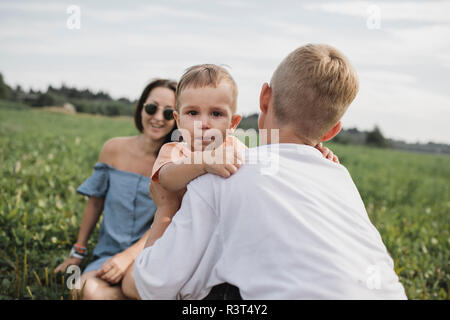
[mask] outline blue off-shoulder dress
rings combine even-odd
[[[93,174],[78,187],[77,192],[87,196],[104,197],[103,219],[100,227],[97,245],[93,252],[94,260],[85,268],[84,272],[100,269],[104,262],[116,254],[125,250],[138,241],[149,228],[153,219],[156,210],[156,206],[150,197],[149,190],[150,178],[136,173],[116,169],[113,167],[104,163],[99,162],[95,164]]]

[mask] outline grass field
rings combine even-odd
[[[69,115],[39,111],[16,111],[8,109],[0,109],[0,165],[1,169],[0,186],[0,299],[70,299],[70,293],[65,284],[68,275],[55,276],[52,271],[66,256],[76,238],[86,199],[75,192],[76,188],[90,175],[102,145],[110,137],[137,134],[131,119],[113,119],[99,116]],[[395,269],[410,299],[449,299],[450,283],[449,256],[450,239],[449,233],[450,193],[450,157],[408,153],[362,147],[328,144],[351,173],[365,203],[370,219],[378,229],[395,263]],[[98,228],[88,244],[91,249],[95,246]]]

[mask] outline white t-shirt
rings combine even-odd
[[[211,174],[204,175],[192,181],[188,186],[180,208],[162,237],[152,246],[143,250],[135,260],[134,273],[137,290],[143,299],[201,299],[207,296],[213,286],[225,282],[237,286],[243,299],[406,299],[405,291],[394,271],[393,262],[378,232],[369,219],[358,191],[345,167],[324,158],[319,151],[310,146],[295,144],[274,144],[248,149],[245,153],[245,164],[233,175],[227,179]]]

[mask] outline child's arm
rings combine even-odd
[[[182,189],[186,187],[189,182],[206,172],[204,164],[188,164],[183,163],[177,164],[171,163],[167,163],[160,168],[159,173],[159,179],[160,183],[166,190],[174,192]]]
[[[146,247],[153,245],[155,241],[161,237],[171,222],[173,217],[178,210],[181,204],[182,199],[186,190],[184,190],[177,192],[170,192],[166,190],[158,183],[151,183],[149,192],[151,197],[155,203],[157,207],[154,218],[145,246]]]
[[[206,151],[202,153],[193,152],[191,156],[191,161],[198,159],[202,159],[201,164],[191,163],[183,163],[177,164],[170,162],[162,166],[159,171],[159,181],[162,186],[169,191],[176,191],[184,189],[190,181],[206,173],[210,173],[218,175],[222,177],[227,178],[237,171],[241,165],[242,161],[238,148],[235,146],[232,159],[224,158],[225,154],[225,147],[221,146],[222,150]],[[221,158],[216,159],[210,164],[204,161],[206,156],[213,160],[216,155]]]

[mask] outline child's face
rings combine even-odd
[[[181,93],[179,97],[180,100],[178,112],[174,112],[174,116],[177,122],[178,128],[183,129],[187,132],[182,132],[184,140],[188,143],[192,151],[197,151],[204,150],[209,144],[214,143],[210,148],[219,146],[221,141],[226,140],[226,129],[235,129],[242,117],[233,113],[232,110],[233,99],[232,88],[226,81],[222,81],[217,87],[186,88]],[[185,135],[189,133],[190,137]]]

